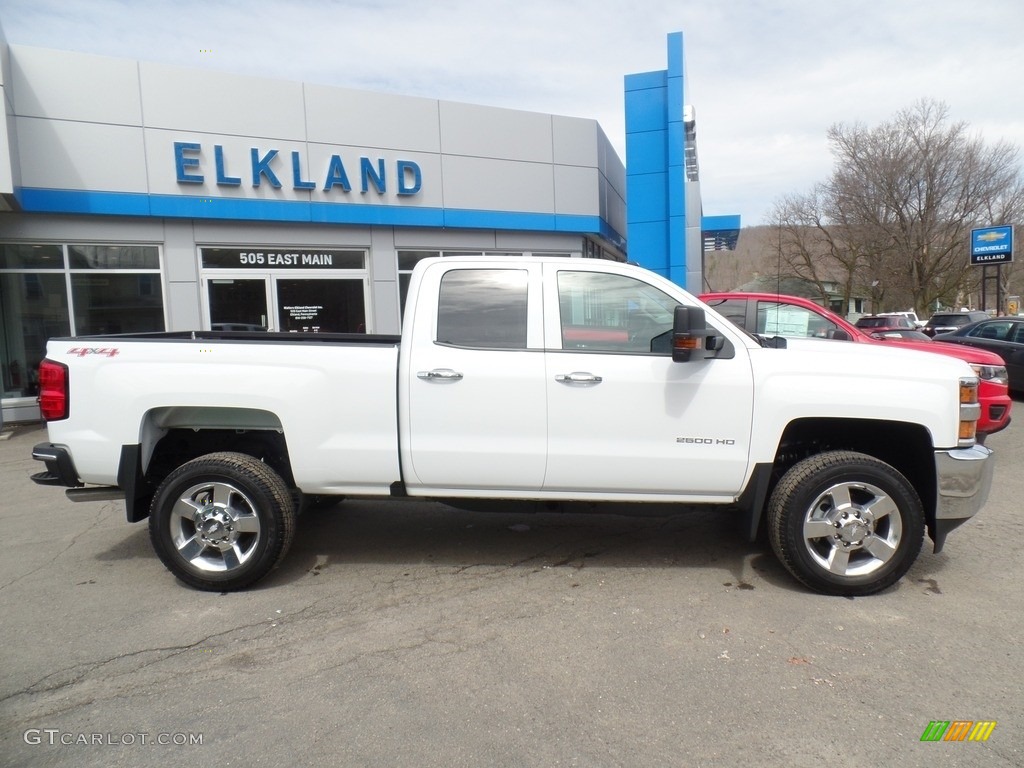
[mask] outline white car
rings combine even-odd
[[[914,310],[908,310],[910,311],[892,312],[887,314],[901,315],[907,317],[918,329],[922,328],[926,324],[925,321],[921,321]]]

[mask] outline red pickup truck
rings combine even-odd
[[[834,313],[806,298],[776,294],[749,292],[704,293],[698,298],[740,327],[763,336],[813,337],[865,343],[899,344],[907,348],[956,357],[969,363],[980,378],[979,401],[982,406],[982,416],[978,423],[979,442],[983,442],[984,436],[1004,429],[1010,423],[1011,401],[1008,391],[1008,377],[1004,361],[998,355],[979,349],[941,342],[909,340],[898,336],[887,337],[883,332],[875,336],[864,332]]]

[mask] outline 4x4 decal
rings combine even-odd
[[[90,348],[86,347],[75,347],[68,350],[67,355],[75,355],[79,357],[85,357],[91,355],[102,355],[108,357],[113,357],[119,354],[119,349],[115,347]]]

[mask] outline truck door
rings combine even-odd
[[[546,448],[546,417],[540,264],[523,261],[522,267],[462,261],[457,267],[439,263],[426,272],[418,290],[439,300],[417,302],[410,339],[402,343],[410,359],[402,367],[399,398],[403,428],[402,458],[407,488],[452,489],[453,495],[472,495],[472,489],[538,490],[543,482]]]
[[[679,363],[672,362],[669,343],[674,309],[679,302],[660,288],[631,275],[608,273],[607,268],[575,263],[545,265],[546,385],[548,397],[548,461],[544,491],[588,491],[609,494],[678,494],[682,491],[711,500],[735,494],[742,484],[747,465],[752,409],[752,377],[747,356]]]

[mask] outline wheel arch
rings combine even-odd
[[[804,458],[826,451],[848,450],[872,456],[892,466],[904,475],[917,492],[923,507],[930,536],[934,539],[935,513],[937,501],[937,483],[933,442],[927,429],[919,424],[887,421],[836,418],[807,418],[795,420],[788,424],[781,438],[772,465],[759,465],[740,500],[740,505],[747,517],[746,533],[752,541],[762,529],[767,502],[775,486],[788,469]]]
[[[168,474],[184,463],[205,454],[226,451],[246,454],[264,462],[273,468],[291,488],[295,485],[282,423],[276,414],[261,409],[193,406],[170,406],[153,409],[146,413],[140,426],[140,443],[122,447],[117,484],[125,490],[127,518],[129,522],[138,522],[148,517],[150,504],[157,488]]]

